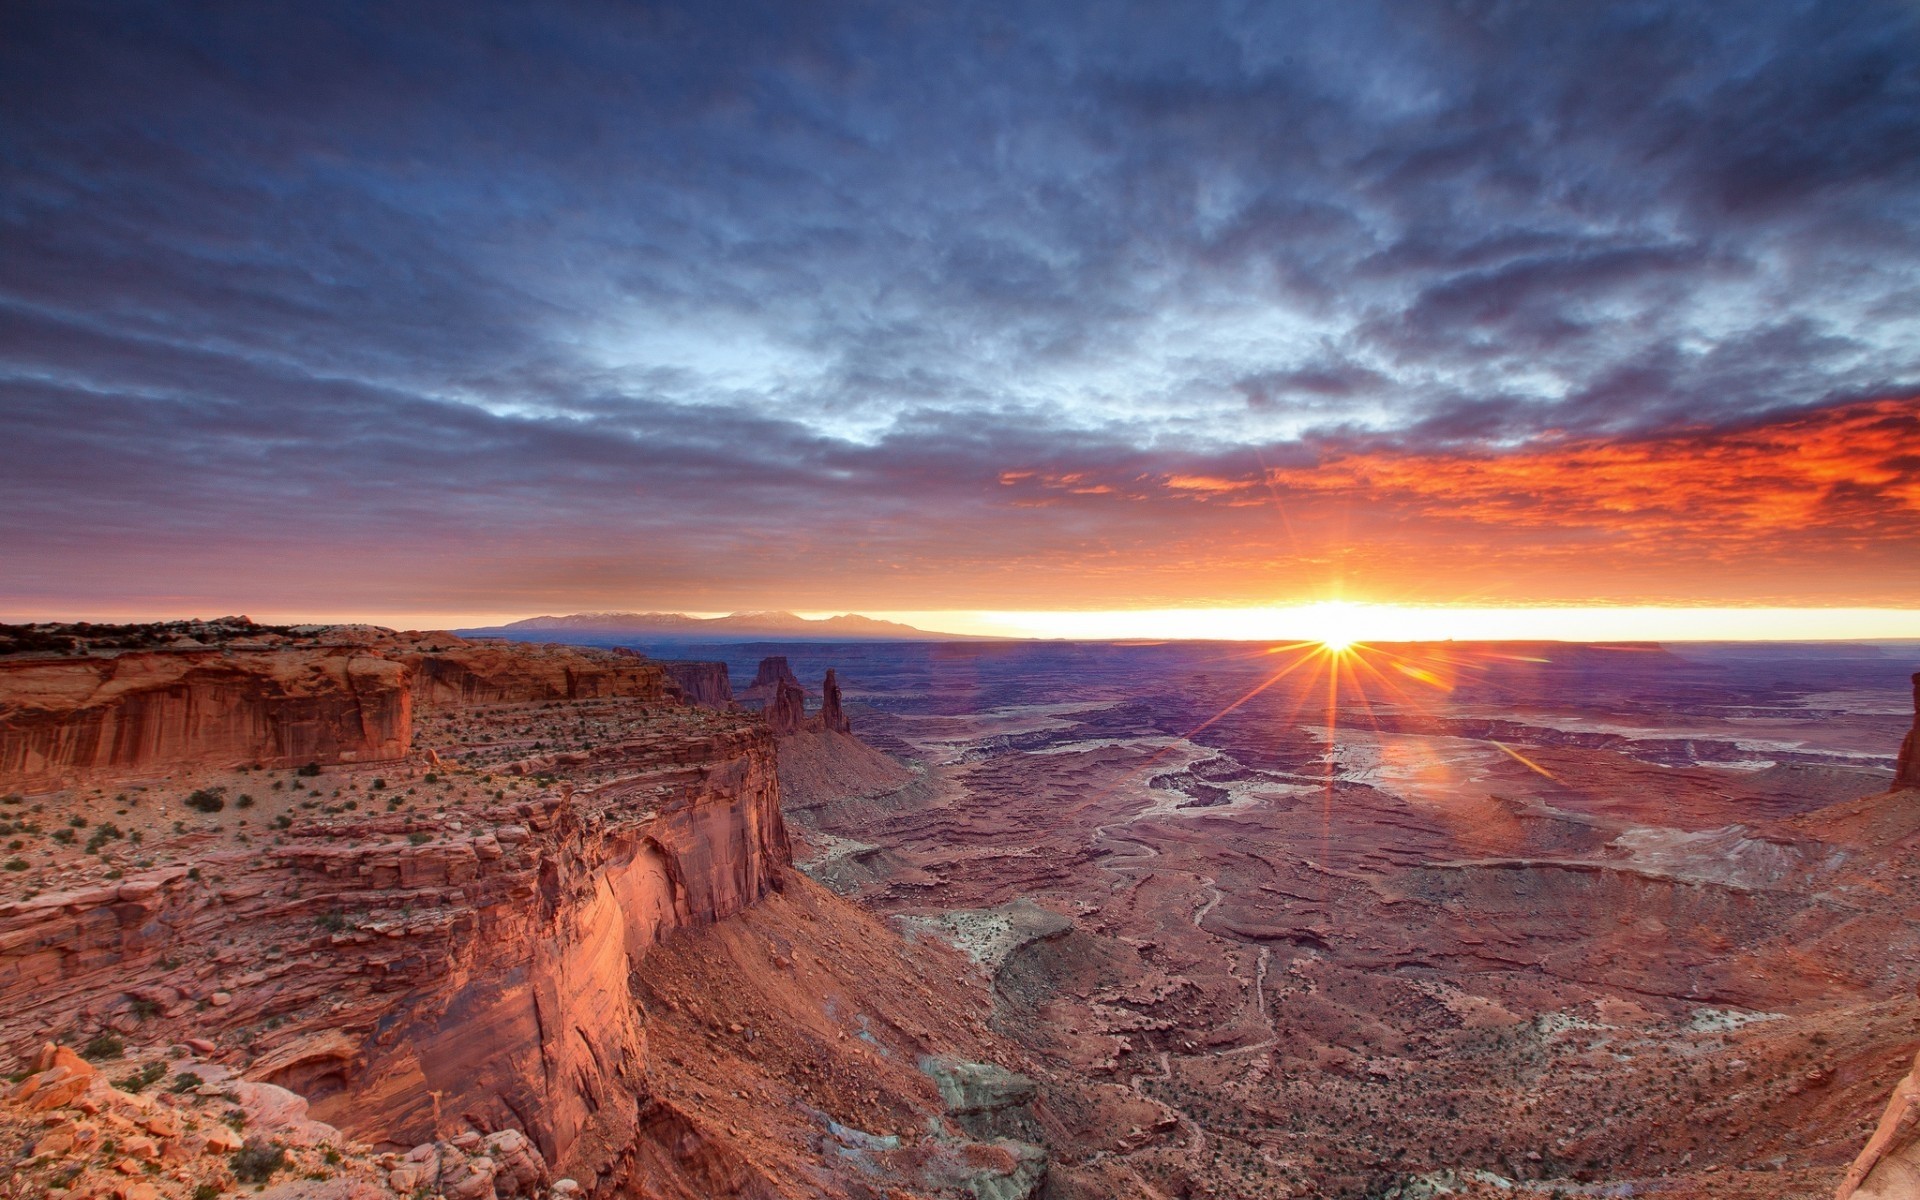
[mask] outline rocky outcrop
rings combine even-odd
[[[788,736],[799,732],[805,725],[805,693],[797,684],[781,681],[775,685],[774,692],[764,711],[768,727],[775,736]]]
[[[1914,724],[1904,737],[1897,760],[1894,788],[1920,788],[1920,672],[1912,676],[1915,713]]]
[[[253,1184],[245,1192],[275,1200],[395,1200],[384,1158],[348,1140],[332,1127],[308,1118],[306,1100],[277,1086],[243,1080],[223,1064],[205,1060],[185,1046],[149,1048],[132,1058],[100,1051],[98,1063],[87,1063],[66,1046],[46,1045],[13,1088],[0,1087],[0,1140],[29,1151],[7,1164],[12,1195],[114,1198],[118,1200],[186,1200],[234,1191],[237,1183]],[[505,1130],[491,1139],[472,1138],[487,1155],[485,1189],[461,1177],[466,1188],[435,1187],[450,1200],[490,1200],[539,1195],[547,1176],[523,1135]]]
[[[423,710],[493,704],[616,698],[662,701],[668,697],[669,679],[660,664],[633,655],[556,645],[518,645],[464,642],[449,635],[435,635],[435,647],[395,655],[410,669],[410,682],[417,705]]]
[[[293,830],[283,845],[209,852],[193,866],[167,866],[89,888],[0,903],[0,1044],[22,1055],[55,1030],[121,1030],[148,1038],[246,1039],[259,1079],[304,1091],[319,1118],[358,1136],[403,1146],[433,1141],[442,1128],[524,1129],[547,1162],[577,1170],[629,1143],[646,1096],[647,1045],[629,990],[648,950],[672,930],[711,923],[748,907],[776,886],[789,853],[779,807],[772,738],[753,721],[670,706],[656,711],[643,736],[621,744],[608,781],[442,819],[395,815]]]
[[[823,728],[829,731],[841,733],[851,733],[851,727],[842,707],[842,697],[835,670],[830,667],[826,672],[822,689],[822,702],[820,717]]]
[[[1920,1195],[1920,1137],[1916,1136],[1916,1125],[1920,1123],[1920,1055],[1916,1055],[1913,1068],[1895,1087],[1886,1111],[1869,1141],[1849,1169],[1835,1193],[1835,1200],[1909,1200]]]
[[[689,702],[712,709],[725,710],[733,706],[734,700],[726,662],[665,662],[661,665],[674,682],[679,686]]]
[[[1031,1106],[1039,1092],[1035,1080],[990,1063],[972,1062],[945,1056],[927,1056],[919,1062],[920,1069],[934,1080],[949,1118],[969,1137],[975,1167],[955,1181],[979,1200],[1025,1200],[1038,1194],[1047,1174],[1047,1157]]]
[[[376,652],[351,646],[283,652],[201,650],[136,652],[107,657],[0,662],[0,783],[46,780],[79,773],[122,773],[186,763],[258,763],[271,766],[383,760],[405,756],[411,744],[414,695],[408,666]]]
[[[666,702],[673,684],[659,665],[637,657],[568,647],[471,643],[447,634],[407,635],[355,627],[326,644],[293,646],[269,641],[59,658],[31,657],[0,660],[0,783],[48,787],[75,776],[148,772],[179,765],[279,767],[386,761],[405,757],[413,744],[413,713],[481,705],[614,698]]]
[[[749,685],[750,689],[769,689],[769,693],[780,684],[784,683],[799,687],[799,681],[792,671],[786,656],[767,656],[762,659],[758,666],[755,678]]]

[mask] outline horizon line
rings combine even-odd
[[[1141,609],[737,609],[729,611],[594,607],[574,613],[653,612],[708,618],[758,612],[787,612],[810,621],[848,615],[897,622],[929,635],[1012,640],[1123,641],[1325,641],[1382,643],[1451,641],[1676,642],[1855,642],[1920,640],[1920,609],[1855,606],[1726,606],[1553,604],[1513,605],[1413,605],[1329,600],[1287,605],[1188,607]],[[574,614],[424,611],[300,612],[273,607],[248,615],[264,624],[368,624],[418,631],[493,628],[532,617]],[[0,621],[16,624],[48,621],[122,623],[214,618],[195,615],[157,616],[95,610],[62,618],[6,613]]]

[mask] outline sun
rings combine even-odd
[[[1363,631],[1361,627],[1366,611],[1354,603],[1338,601],[1325,601],[1305,607],[1299,611],[1305,627],[1302,632],[1329,654],[1345,654],[1361,641]]]

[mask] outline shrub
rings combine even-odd
[[[192,1200],[219,1200],[222,1190],[219,1186],[211,1183],[203,1183],[196,1186],[192,1195]]]
[[[286,1166],[286,1152],[281,1146],[269,1144],[249,1144],[233,1154],[229,1161],[230,1168],[236,1179],[243,1183],[265,1183],[278,1171]]]
[[[331,910],[315,919],[315,924],[321,928],[333,932],[338,932],[347,928],[348,922],[344,914],[338,910]]]
[[[415,845],[419,845],[424,844],[430,840],[430,835],[423,832],[413,832],[408,835],[409,842]]]
[[[255,803],[254,799],[251,795],[243,793],[236,798],[235,803],[236,808],[242,809],[251,808]]]
[[[320,765],[316,762],[311,762],[295,770],[295,775],[302,777],[318,777],[322,772]]]
[[[376,778],[372,781],[371,790],[384,790],[388,786],[387,781],[383,778]]]
[[[182,1072],[175,1075],[170,1085],[170,1091],[177,1093],[192,1092],[204,1085],[204,1079],[196,1073],[190,1072]]]
[[[82,1056],[90,1060],[101,1060],[121,1057],[124,1052],[124,1043],[122,1039],[110,1033],[104,1033],[89,1041],[81,1050]]]
[[[158,1081],[166,1075],[166,1065],[160,1062],[151,1062],[124,1078],[114,1081],[114,1087],[125,1092],[137,1094]]]
[[[223,810],[225,806],[224,789],[216,787],[195,790],[184,800],[187,806],[196,810],[211,814]]]
[[[25,860],[18,858],[14,858],[6,861],[4,865],[4,869],[11,872],[22,872],[29,869],[29,865]]]

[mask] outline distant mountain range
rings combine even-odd
[[[693,642],[741,641],[980,640],[966,635],[929,632],[905,624],[849,614],[813,619],[782,611],[746,611],[718,617],[698,617],[680,613],[598,612],[533,617],[496,627],[456,630],[462,636],[492,636],[526,640],[534,636],[563,640],[589,637],[598,641],[612,637]]]

